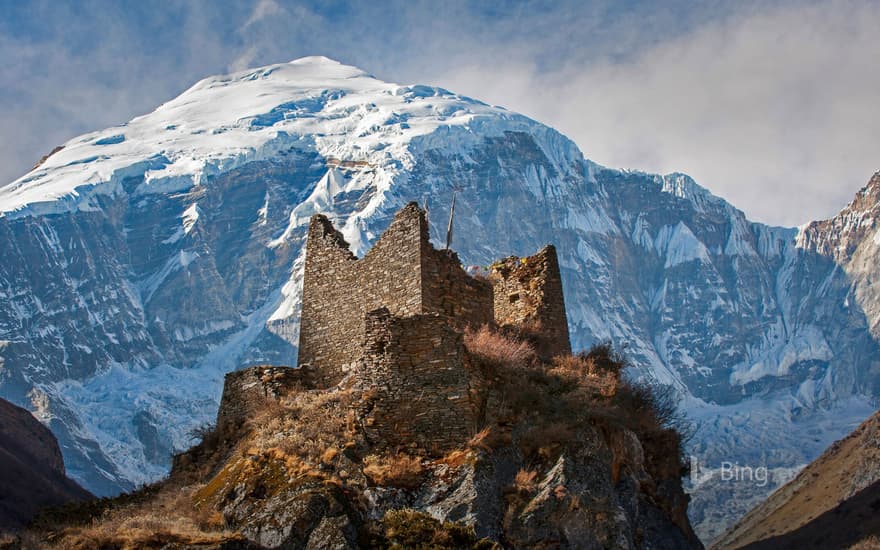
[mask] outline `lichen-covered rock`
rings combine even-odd
[[[222,470],[197,494],[197,504],[220,510],[226,523],[236,527],[249,539],[266,548],[346,548],[341,541],[355,544],[355,529],[348,517],[354,515],[349,498],[341,489],[321,478],[308,475],[291,475],[282,460],[276,457],[250,456],[236,460]]]
[[[357,548],[357,530],[348,517],[344,515],[330,517],[324,517],[318,525],[312,532],[309,538],[306,546],[307,550],[352,550]]]

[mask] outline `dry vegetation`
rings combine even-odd
[[[376,485],[411,489],[417,487],[423,482],[425,473],[421,459],[401,454],[386,456],[369,455],[363,459],[364,464],[363,473]]]
[[[456,468],[498,448],[516,445],[529,465],[516,474],[511,490],[523,499],[535,492],[543,470],[569,447],[578,445],[587,425],[606,438],[613,453],[615,435],[625,429],[635,432],[644,445],[648,472],[658,480],[681,475],[683,466],[675,403],[670,394],[622,381],[620,375],[627,362],[608,345],[600,345],[585,353],[557,358],[550,364],[541,364],[527,339],[483,328],[464,335],[475,385],[471,398],[477,409],[479,422],[469,441],[438,460],[431,461],[416,449],[399,450],[370,447],[355,412],[373,397],[370,393],[347,389],[294,392],[277,400],[270,400],[243,425],[223,430],[206,427],[196,431],[202,442],[178,459],[176,474],[140,497],[109,500],[77,518],[43,524],[38,546],[69,548],[134,548],[208,544],[244,540],[217,511],[229,489],[247,480],[259,480],[269,493],[302,483],[322,483],[357,492],[371,485],[409,489],[418,488],[439,464]],[[492,543],[476,540],[473,531],[459,525],[438,522],[422,513],[404,510],[387,514],[382,521],[365,526],[370,545],[381,548],[492,548]]]
[[[519,448],[537,464],[545,463],[557,456],[566,446],[577,442],[585,425],[592,425],[610,440],[615,432],[625,429],[635,432],[644,446],[648,471],[656,479],[676,478],[685,473],[686,463],[682,452],[683,436],[686,426],[679,415],[675,395],[671,388],[640,385],[629,382],[621,377],[621,371],[630,365],[625,358],[608,344],[601,344],[579,354],[556,357],[550,365],[540,363],[530,343],[523,339],[485,327],[465,333],[465,344],[472,358],[472,366],[480,381],[477,402],[481,430],[472,441],[472,446],[483,448],[506,443],[497,433],[500,427],[508,426]]]
[[[389,511],[383,518],[378,528],[367,534],[362,542],[365,548],[400,550],[500,550],[500,546],[486,539],[477,539],[473,529],[456,523],[439,521],[426,514],[413,510],[403,510]]]
[[[535,470],[520,469],[517,473],[514,479],[514,487],[519,491],[525,493],[530,493],[534,491],[537,485],[538,476],[538,472]]]
[[[83,509],[66,508],[71,514],[64,514],[64,509],[54,510],[38,519],[33,529],[21,535],[21,548],[57,548],[83,550],[162,548],[171,545],[198,546],[247,541],[241,534],[225,528],[220,513],[207,510],[200,511],[193,506],[192,498],[195,487],[152,486],[142,489],[142,494],[135,493],[136,499],[129,495],[114,499],[100,499],[94,506]]]

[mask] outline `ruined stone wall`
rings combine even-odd
[[[384,306],[394,315],[405,316],[423,313],[441,313],[455,326],[478,325],[493,321],[493,301],[491,284],[470,277],[462,268],[455,252],[434,250],[429,241],[427,222],[423,213],[415,203],[411,203],[395,215],[393,222],[363,259],[358,260],[350,251],[347,243],[325,216],[313,216],[309,226],[303,287],[303,300],[299,352],[299,365],[309,364],[316,369],[321,385],[328,386],[339,382],[361,356],[360,343],[363,339],[363,326],[365,313]]]
[[[546,360],[555,355],[571,352],[561,277],[555,247],[548,245],[532,256],[525,258],[508,257],[494,264],[490,276],[494,289],[494,314],[496,323],[503,327],[519,327],[532,340],[540,357]]]
[[[418,444],[421,448],[441,452],[461,445],[471,436],[474,426],[474,413],[470,402],[469,379],[462,334],[450,326],[446,317],[436,314],[423,314],[406,317],[393,317],[386,308],[367,313],[363,345],[364,355],[358,367],[358,385],[373,392],[372,407],[362,419],[366,432],[374,441],[386,443],[390,447]]]
[[[396,214],[391,224],[356,267],[362,295],[362,310],[358,319],[362,325],[366,312],[385,306],[394,315],[410,315],[422,312],[422,286],[421,263],[422,250],[427,242],[428,227],[423,213],[415,203],[410,203]]]
[[[287,367],[255,366],[225,374],[223,394],[217,416],[217,428],[223,431],[236,426],[263,407],[267,400],[276,400],[290,392],[299,389],[312,387],[311,372],[307,369],[296,369]]]
[[[421,312],[421,280],[420,269],[422,217],[417,207],[409,206],[398,213],[391,225],[365,257],[359,260],[350,252],[348,244],[325,216],[313,216],[309,228],[303,284],[303,299],[299,347],[299,365],[312,365],[316,371],[320,385],[329,386],[338,383],[360,356],[364,317],[367,311],[384,306],[396,314],[404,315]]]
[[[363,308],[357,299],[356,289],[359,283],[354,269],[357,259],[350,251],[348,244],[325,216],[317,215],[311,218],[307,237],[298,361],[300,366],[309,365],[318,373],[319,379],[326,377],[329,366],[350,363],[359,352],[359,335],[362,331]]]
[[[475,278],[465,272],[456,253],[450,250],[436,250],[426,241],[422,256],[422,298],[423,302],[422,313],[438,313],[448,316],[454,325],[462,328],[469,325],[476,327],[493,322],[494,318],[493,308],[494,302],[492,285],[486,281]]]

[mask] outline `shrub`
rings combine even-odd
[[[533,492],[537,485],[537,480],[538,472],[534,470],[519,469],[514,479],[514,487],[519,491],[525,493],[529,493]]]
[[[530,427],[519,437],[519,445],[524,455],[532,459],[549,461],[565,447],[575,439],[577,427],[571,423],[561,420],[554,422],[543,422]]]
[[[423,482],[424,472],[420,459],[402,454],[397,455],[381,457],[376,455],[370,455],[364,458],[364,465],[363,472],[373,483],[383,486],[390,486],[408,489],[416,488]]]
[[[692,430],[678,407],[679,400],[677,393],[672,386],[643,384],[627,382],[622,384],[614,398],[614,403],[618,421],[637,434],[645,451],[646,466],[650,474],[657,480],[676,478],[687,473],[688,462],[684,454],[684,443],[692,434]]]
[[[601,371],[619,373],[624,369],[631,366],[630,362],[622,351],[616,351],[610,341],[604,341],[594,345],[588,352],[582,352],[578,355],[591,362],[597,370]]]
[[[473,528],[459,523],[442,522],[424,513],[406,509],[402,510],[393,510],[386,513],[381,522],[381,532],[373,536],[372,540],[364,541],[363,547],[379,548],[425,550],[481,550],[500,549],[498,545],[486,539],[477,539]]]
[[[576,355],[565,355],[553,357],[552,368],[547,372],[559,379],[560,385],[558,391],[564,393],[579,388],[584,389],[598,396],[607,397],[613,396],[620,381],[620,370],[607,364],[605,358],[594,355],[595,348],[587,352],[582,352]]]
[[[321,464],[331,464],[339,450],[357,446],[358,437],[352,407],[358,396],[349,391],[332,392],[309,392],[295,393],[279,401],[267,402],[265,409],[257,413],[248,423],[251,433],[247,439],[250,446],[260,451],[277,448],[287,457],[292,457],[315,468]]]
[[[205,423],[190,430],[189,435],[191,441],[195,441],[198,446],[209,452],[215,450],[220,446],[221,440],[221,436],[215,424],[211,423]]]
[[[488,370],[494,370],[508,368],[528,367],[536,362],[535,349],[528,342],[506,336],[485,325],[476,330],[468,329],[465,333],[465,345],[468,351],[477,359],[481,366]]]

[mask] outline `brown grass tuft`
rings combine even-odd
[[[112,548],[130,549],[175,546],[196,546],[219,545],[226,542],[245,542],[244,537],[240,533],[225,529],[222,515],[212,510],[200,510],[193,506],[193,487],[168,487],[158,492],[153,499],[147,502],[110,508],[100,517],[87,524],[65,528],[48,540],[41,540],[38,546],[52,548],[69,548],[86,550]]]
[[[402,454],[386,456],[369,455],[364,458],[364,465],[363,472],[374,484],[382,486],[390,486],[408,489],[416,488],[422,483],[425,473],[420,459]]]
[[[519,491],[525,493],[530,493],[534,491],[537,486],[538,471],[532,470],[520,469],[517,473],[514,479],[514,487]]]

